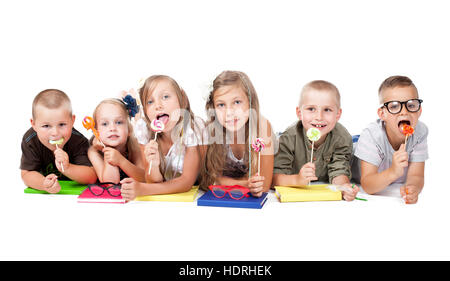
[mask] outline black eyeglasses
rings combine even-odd
[[[96,196],[100,196],[104,193],[105,189],[108,193],[108,194],[114,197],[117,197],[121,195],[121,185],[119,184],[115,184],[111,182],[104,182],[106,183],[91,184],[87,185],[91,193]]]
[[[383,104],[384,107],[392,114],[396,114],[400,113],[404,104],[407,111],[408,111],[413,113],[419,111],[421,107],[421,103],[424,101],[420,99],[410,99],[410,100],[402,102],[398,101],[390,101]]]

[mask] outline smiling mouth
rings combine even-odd
[[[327,126],[328,125],[316,124],[312,124],[313,127],[321,129],[319,128],[323,128]]]

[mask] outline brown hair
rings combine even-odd
[[[40,92],[34,99],[32,105],[32,118],[35,119],[36,117],[36,106],[40,105],[50,109],[54,109],[58,108],[62,106],[66,106],[71,116],[72,112],[71,103],[69,98],[63,91],[56,89],[47,89]]]
[[[223,142],[219,143],[209,143],[206,151],[205,160],[201,169],[200,187],[207,190],[209,185],[214,184],[217,178],[223,175],[227,152],[224,144],[226,143],[226,129],[220,124],[216,118],[214,107],[214,95],[219,88],[226,86],[233,86],[240,87],[246,94],[249,99],[250,109],[249,119],[245,125],[245,147],[249,147],[249,131],[251,130],[252,137],[255,138],[259,135],[259,128],[260,118],[258,97],[253,85],[248,77],[245,73],[237,71],[225,71],[216,77],[213,83],[213,88],[209,95],[205,108],[207,112],[206,129],[207,137],[215,137],[219,136]],[[251,154],[252,162],[252,168],[255,172],[257,160],[257,154],[252,150]],[[247,149],[244,155],[244,162],[248,169],[249,157],[249,153]]]
[[[379,88],[378,93],[380,103],[383,103],[383,98],[382,94],[384,90],[391,88],[400,87],[413,87],[415,90],[418,97],[418,91],[411,79],[405,76],[395,75],[397,76],[393,76],[389,77],[383,81]]]
[[[299,104],[301,104],[303,97],[304,93],[309,90],[312,89],[319,91],[328,91],[334,93],[337,103],[338,108],[340,108],[340,101],[341,97],[339,91],[335,85],[327,81],[323,80],[315,80],[308,83],[303,87],[300,95],[300,99]]]

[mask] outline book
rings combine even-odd
[[[53,193],[55,194],[68,195],[79,195],[86,189],[87,185],[84,185],[74,181],[64,181],[60,180],[59,183],[61,187],[61,190],[57,193]],[[31,194],[51,194],[46,191],[42,190],[38,190],[30,187],[28,187],[24,189],[24,193]]]
[[[118,197],[112,196],[106,191],[105,191],[99,196],[93,194],[89,189],[90,188],[86,188],[78,197],[77,202],[80,203],[121,203],[121,204],[125,203],[125,201],[120,194]]]
[[[275,193],[278,198],[281,202],[295,202],[318,201],[338,201],[342,200],[342,193],[338,190],[334,191],[327,188],[328,184],[318,184],[320,185],[299,186],[295,187],[281,186],[275,186]]]
[[[228,194],[222,198],[218,198],[213,195],[211,191],[208,191],[200,197],[197,201],[197,205],[200,206],[226,207],[241,208],[248,208],[261,209],[267,200],[267,193],[263,193],[261,197],[254,197],[250,195],[249,197],[245,197],[239,200],[231,199]]]
[[[168,194],[155,195],[143,196],[136,197],[135,201],[155,201],[176,202],[193,202],[195,199],[197,195],[199,187],[197,186],[193,186],[190,191],[180,193]]]

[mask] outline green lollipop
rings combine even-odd
[[[310,141],[315,142],[319,140],[321,136],[321,131],[316,128],[311,128],[307,130],[307,136]]]
[[[49,143],[53,145],[56,145],[57,150],[58,149],[58,145],[62,145],[64,141],[64,138],[61,138],[57,140],[49,140]],[[63,174],[65,172],[62,163],[60,163]]]

